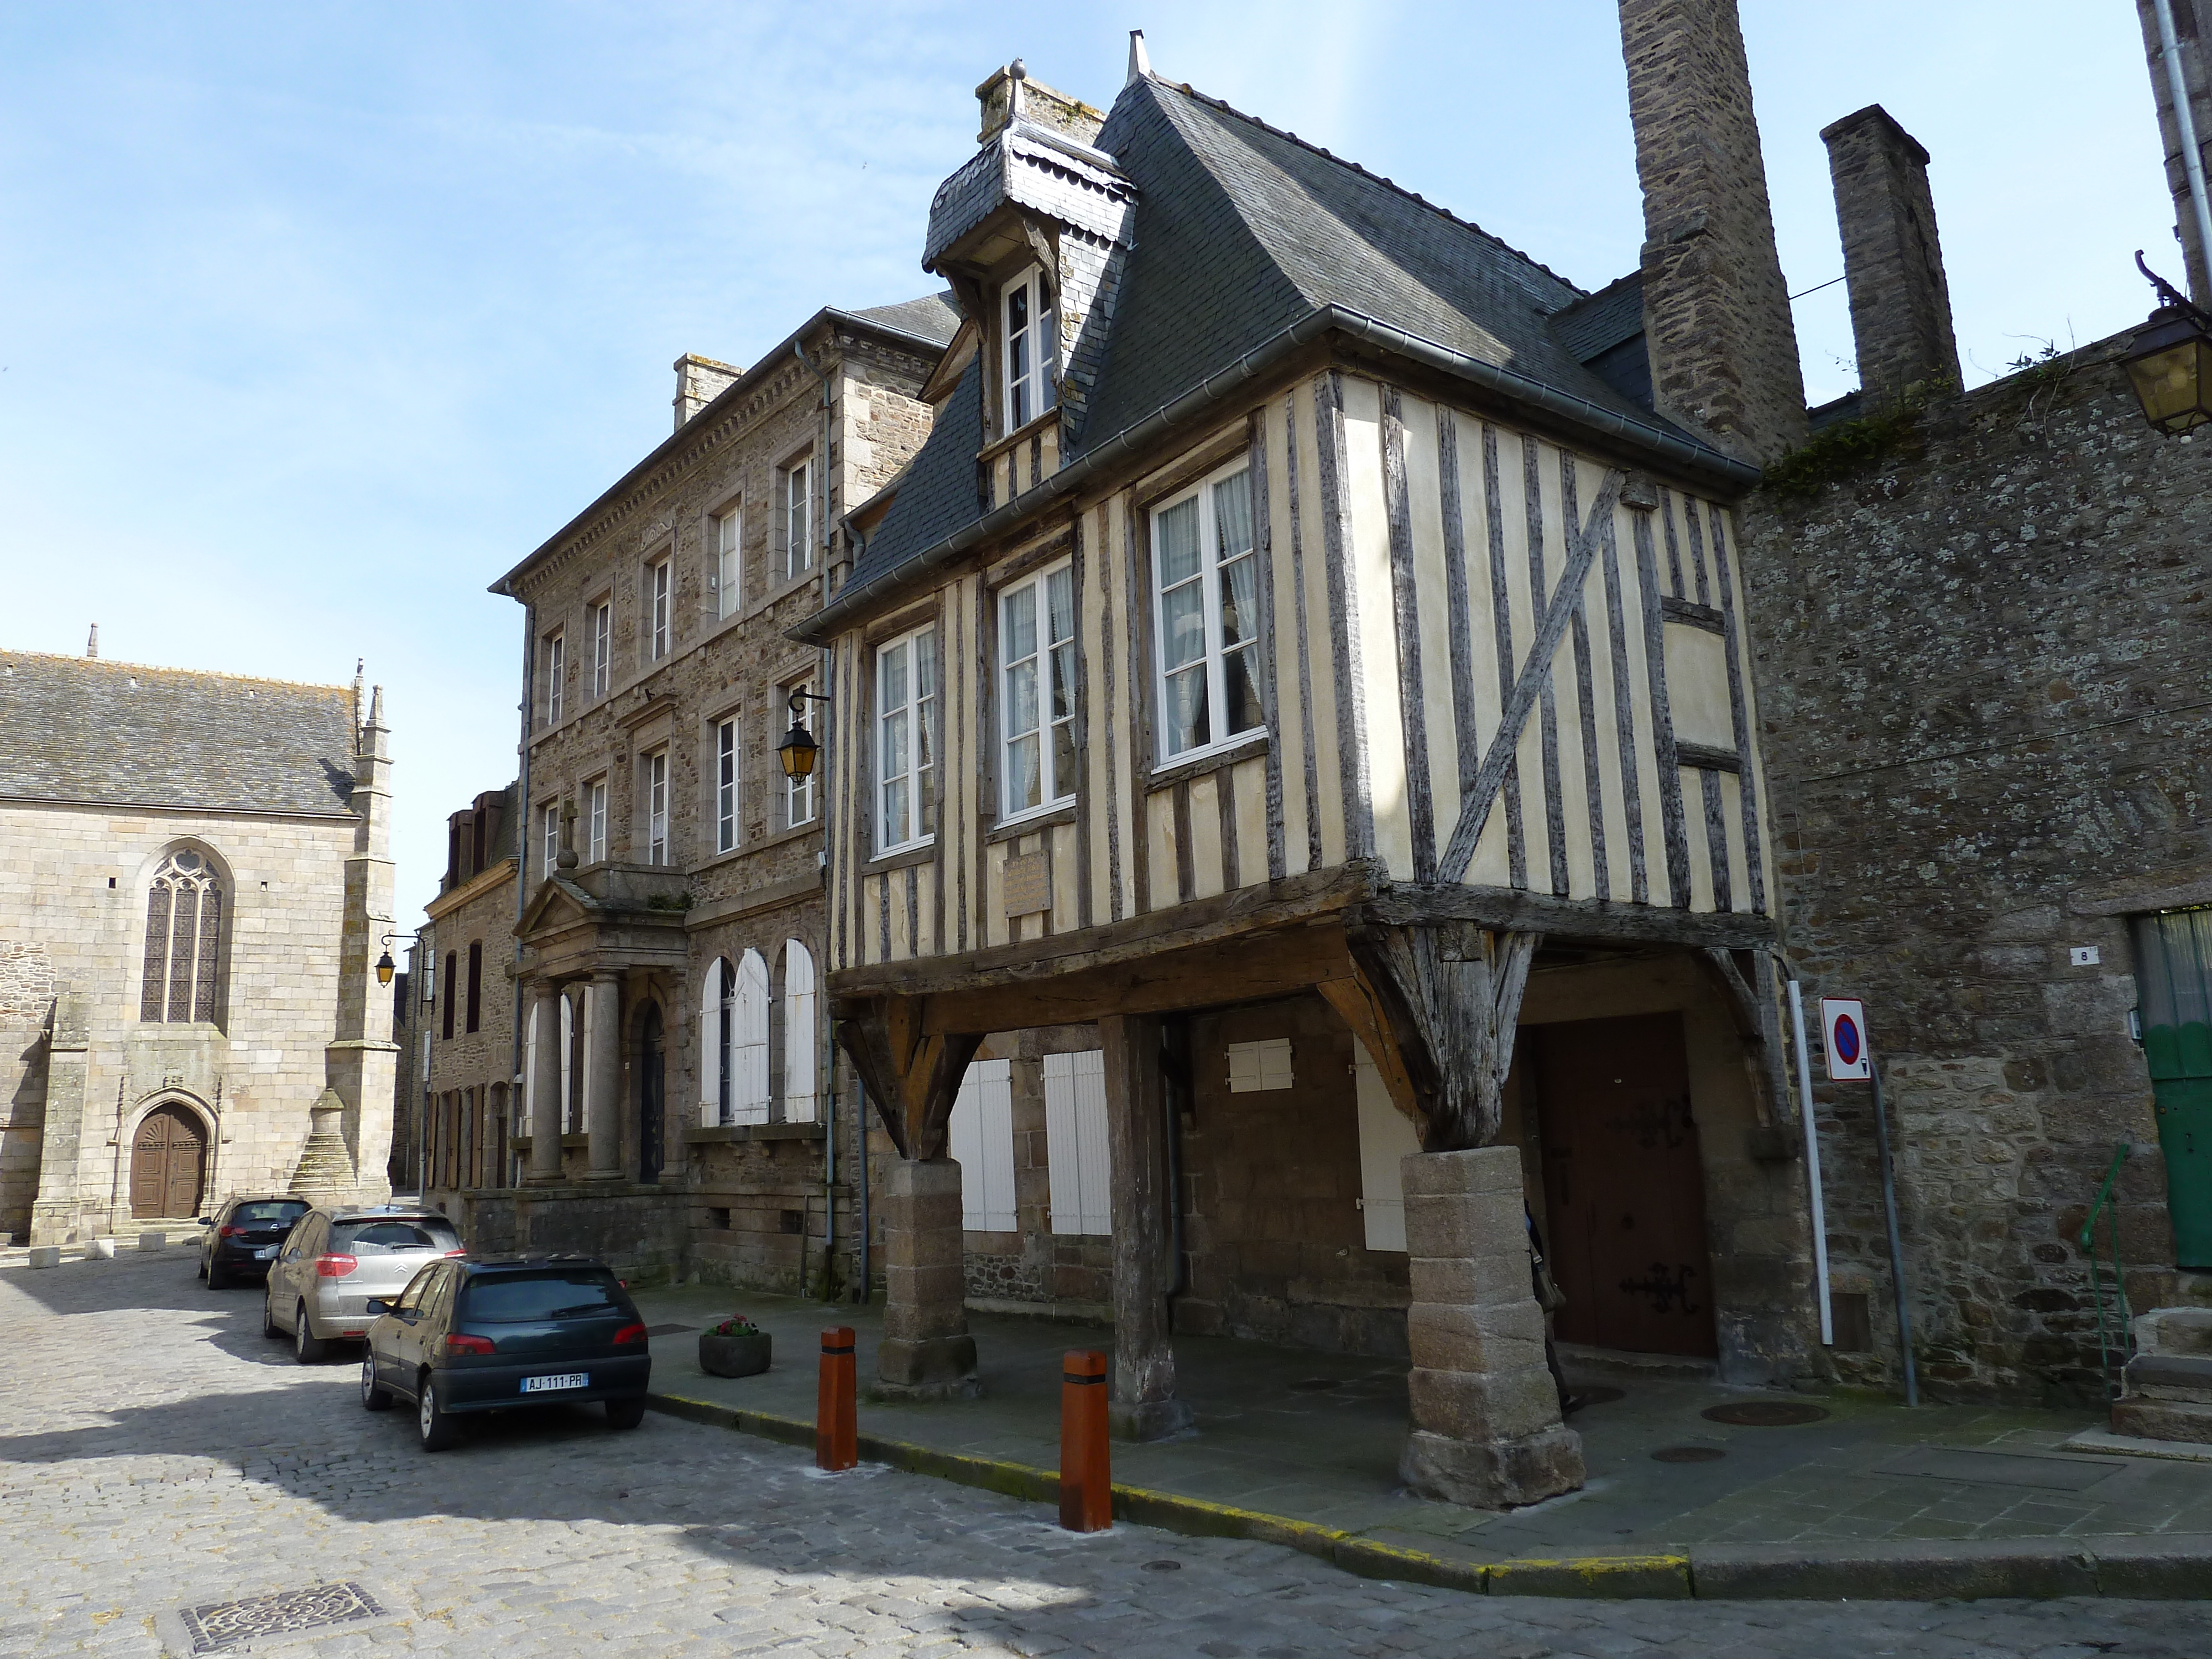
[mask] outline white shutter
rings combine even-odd
[[[1018,1226],[1015,1202],[1010,1060],[971,1060],[967,1069],[950,1119],[950,1156],[961,1165],[963,1229],[973,1231],[1011,1231]]]
[[[1365,1245],[1370,1250],[1406,1251],[1401,1158],[1421,1150],[1414,1127],[1392,1100],[1379,1072],[1364,1044],[1354,1038],[1355,1069]]]
[[[574,1049],[575,1008],[569,996],[564,994],[556,999],[559,1015],[559,1091],[554,1115],[557,1128],[565,1133],[569,1121],[570,1103],[574,1097],[572,1091],[572,1063]],[[590,991],[586,986],[580,994],[587,999]]]
[[[1294,1085],[1291,1045],[1289,1039],[1279,1038],[1227,1044],[1228,1085],[1231,1092],[1288,1090]]]
[[[1110,1177],[1103,1049],[1046,1056],[1044,1068],[1048,1169],[1053,1232],[1061,1235],[1106,1235],[1111,1233]]]
[[[786,1121],[812,1122],[816,1115],[817,999],[815,963],[803,943],[791,939],[785,946],[784,1054]]]
[[[702,991],[699,1024],[700,1062],[699,1072],[701,1092],[700,1121],[702,1127],[716,1127],[720,1121],[720,1007],[728,967],[726,960],[719,958],[709,966]]]
[[[732,1121],[738,1124],[764,1124],[769,1121],[770,1096],[769,1053],[769,986],[766,963],[757,951],[749,948],[743,953],[738,967],[732,1042]]]
[[[521,1128],[511,1130],[511,1133],[531,1133],[535,1127],[534,1108],[537,1087],[538,1005],[533,997],[526,1018],[522,1099],[523,1109]]]

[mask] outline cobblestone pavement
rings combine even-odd
[[[1964,1659],[1964,1656],[2198,1656],[2212,1650],[2212,1603],[1614,1603],[1482,1597],[1359,1580],[1285,1549],[1123,1528],[1086,1540],[1057,1532],[1044,1509],[890,1471],[822,1479],[791,1449],[657,1416],[624,1434],[584,1409],[503,1417],[454,1451],[431,1457],[416,1449],[407,1413],[363,1413],[349,1362],[302,1369],[259,1333],[258,1292],[204,1291],[185,1253],[0,1274],[0,1656],[189,1652],[179,1608],[351,1582],[385,1613],[380,1621],[252,1643],[253,1653],[652,1656],[1076,1654],[1279,1659],[1306,1655],[1542,1659],[1541,1656]]]

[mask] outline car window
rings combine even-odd
[[[228,1219],[240,1224],[270,1224],[292,1222],[307,1212],[308,1206],[305,1203],[286,1200],[270,1200],[239,1203]]]
[[[308,1254],[317,1249],[317,1237],[322,1226],[321,1218],[310,1213],[295,1224],[285,1241],[285,1252],[288,1255]]]
[[[394,1312],[412,1313],[419,1310],[431,1284],[438,1276],[441,1269],[434,1267],[420,1270],[410,1282],[394,1304]]]
[[[470,1322],[510,1322],[559,1320],[628,1311],[627,1299],[613,1275],[604,1269],[573,1268],[479,1277],[469,1284],[461,1308],[461,1316]]]
[[[441,1252],[459,1248],[459,1238],[451,1224],[440,1218],[379,1218],[338,1224],[332,1228],[332,1250],[359,1256],[431,1250]]]

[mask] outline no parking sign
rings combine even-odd
[[[1829,1080],[1869,1079],[1871,1072],[1863,1002],[1856,999],[1822,998],[1820,1006]]]

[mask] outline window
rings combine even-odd
[[[1004,362],[1006,374],[1006,430],[1011,433],[1054,406],[1055,326],[1041,269],[1033,267],[1004,289]]]
[[[937,664],[933,629],[926,627],[878,648],[877,667],[879,732],[878,763],[879,792],[878,853],[890,852],[926,841],[935,830],[934,730]]]
[[[1110,1233],[1110,1157],[1108,1141],[1103,1049],[1048,1055],[1043,1060],[1051,1229],[1055,1235],[1103,1235]]]
[[[1072,567],[1064,565],[1000,596],[999,651],[1002,665],[1003,813],[1011,817],[1073,798],[1076,787],[1074,708],[1074,603]]]
[[[734,969],[726,958],[719,959],[708,975],[702,1012],[702,1118],[706,1126],[764,1123],[769,1121],[770,1097],[769,1057],[769,990],[767,965],[757,950],[746,949]]]
[[[550,877],[556,869],[560,842],[559,805],[557,802],[544,804],[540,809],[543,854],[541,878]]]
[[[649,756],[647,761],[647,841],[646,862],[653,866],[668,864],[668,839],[669,753],[665,748]]]
[[[1171,759],[1261,727],[1264,721],[1257,684],[1257,563],[1254,550],[1249,469],[1212,479],[1152,514],[1162,759]]]
[[[665,558],[649,566],[647,575],[649,661],[659,661],[668,654],[670,644],[672,562]]]
[[[592,695],[595,699],[605,697],[610,689],[611,657],[611,600],[602,600],[590,608],[592,656]]]
[[[810,774],[805,777],[785,777],[785,823],[787,827],[796,827],[811,821],[815,816],[814,777]],[[812,680],[802,679],[782,688],[783,707],[788,710],[795,694],[811,692]],[[798,705],[803,712],[807,704],[802,697]],[[803,713],[796,723],[805,724]]]
[[[607,857],[607,786],[604,776],[588,783],[585,786],[586,813],[587,826],[587,849],[586,862],[599,863]]]
[[[812,1122],[816,1115],[817,996],[815,964],[811,953],[801,941],[787,939],[784,951],[783,1024],[784,1053],[783,1077],[784,1121]]]
[[[482,940],[472,940],[468,948],[467,989],[465,1029],[470,1034],[480,1030],[483,954]]]
[[[717,616],[726,619],[738,609],[741,594],[739,554],[740,519],[738,510],[735,507],[714,518],[713,524],[714,554],[714,580],[718,599]]]
[[[734,715],[720,721],[715,727],[716,829],[716,849],[720,854],[732,851],[738,844],[738,720]]]
[[[149,887],[141,1019],[160,1023],[220,1022],[222,887],[215,870],[204,854],[180,848],[164,856]]]
[[[785,471],[785,517],[786,577],[797,578],[812,567],[811,459],[796,462]]]
[[[1280,1038],[1227,1044],[1228,1085],[1231,1092],[1241,1092],[1288,1090],[1293,1087],[1292,1052],[1290,1039]]]
[[[455,1035],[455,1012],[457,999],[458,954],[448,951],[444,960],[444,1000],[441,1020],[441,1037],[450,1042]]]
[[[556,630],[546,637],[547,686],[545,702],[547,725],[553,726],[559,724],[563,715],[563,684],[565,675],[565,641],[563,633]]]
[[[967,1067],[948,1125],[948,1155],[961,1166],[963,1229],[973,1231],[1012,1231],[1017,1226],[1010,1060],[1001,1059],[972,1060]]]

